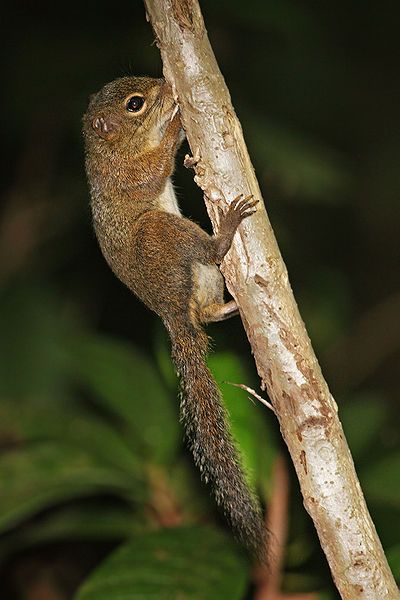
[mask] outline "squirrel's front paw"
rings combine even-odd
[[[185,131],[183,130],[179,110],[177,105],[172,114],[164,132],[163,137],[164,142],[177,143],[179,146],[185,138]]]
[[[230,205],[226,213],[218,206],[220,228],[236,230],[242,220],[250,216],[256,212],[255,207],[259,201],[253,197],[253,195],[244,196],[241,194],[235,198]]]

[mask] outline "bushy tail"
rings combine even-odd
[[[166,325],[171,337],[172,347],[172,357],[181,380],[182,393],[181,400],[181,419],[184,425],[186,435],[196,463],[200,470],[203,480],[212,484],[217,504],[221,506],[234,531],[239,538],[256,557],[263,562],[265,558],[266,548],[266,532],[259,503],[248,487],[228,425],[226,412],[217,386],[206,364],[206,356],[208,348],[208,337],[200,327],[193,327],[188,321],[178,325],[174,319],[173,328]]]

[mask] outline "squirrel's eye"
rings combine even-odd
[[[136,113],[140,111],[141,111],[144,106],[145,102],[145,100],[142,96],[136,95],[134,95],[128,99],[126,103],[126,109],[130,112]]]

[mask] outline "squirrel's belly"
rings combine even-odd
[[[114,273],[123,283],[129,287],[131,287],[132,272],[131,263],[131,253],[129,250],[131,245],[127,235],[121,236],[123,240],[109,237],[111,236],[104,235],[103,228],[95,223],[95,229],[100,248],[105,259],[111,269]]]
[[[193,284],[194,294],[198,302],[200,307],[206,307],[215,303],[221,304],[225,301],[223,297],[224,291],[224,282],[222,274],[216,264],[203,264],[199,262],[195,262],[192,268],[193,274]]]

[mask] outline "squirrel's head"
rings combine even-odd
[[[159,144],[163,134],[176,109],[171,88],[165,80],[146,77],[122,77],[107,84],[96,94],[91,97],[88,109],[83,119],[83,129],[86,143],[99,143],[104,146],[115,146],[139,153]]]

